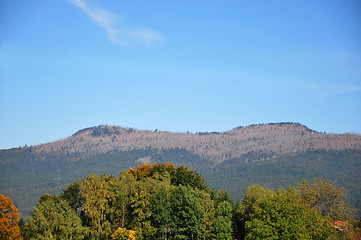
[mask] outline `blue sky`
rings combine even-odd
[[[236,0],[219,1],[191,0],[134,0],[130,1],[108,0],[1,0],[0,5],[0,149],[44,143],[64,138],[83,128],[104,124],[148,130],[183,132],[226,131],[238,126],[275,122],[299,122],[317,131],[332,133],[361,132],[361,2],[354,0],[297,0],[293,1],[267,0],[246,1]]]

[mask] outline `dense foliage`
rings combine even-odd
[[[329,179],[336,182],[340,185],[345,187],[345,198],[349,201],[353,208],[357,209],[357,218],[361,218],[361,151],[323,151],[313,151],[293,156],[286,156],[273,159],[268,161],[246,162],[249,159],[255,159],[252,154],[235,159],[224,161],[215,168],[202,173],[209,185],[217,189],[225,189],[234,199],[239,198],[241,199],[247,190],[247,187],[256,184],[275,190],[281,187],[286,188],[291,185],[292,186],[307,179],[319,178]]]
[[[247,190],[247,187],[256,184],[276,190],[280,187],[294,186],[298,182],[316,177],[328,178],[347,188],[346,198],[354,208],[358,209],[357,217],[361,218],[361,201],[359,201],[361,194],[361,151],[312,151],[292,156],[288,155],[283,157],[263,161],[249,162],[261,156],[257,153],[249,154],[236,159],[227,160],[216,166],[211,166],[209,161],[184,149],[164,149],[160,151],[149,147],[145,150],[115,151],[89,157],[76,161],[69,160],[69,156],[65,155],[58,160],[51,157],[41,160],[31,159],[31,148],[0,151],[0,177],[5,180],[0,182],[0,192],[11,198],[23,217],[29,216],[40,197],[45,193],[58,195],[70,184],[76,182],[81,178],[85,178],[92,173],[99,175],[103,173],[111,174],[115,176],[119,174],[120,169],[136,168],[138,164],[142,164],[142,159],[148,159],[143,163],[158,163],[173,162],[175,166],[187,166],[195,170],[205,178],[211,188],[226,190],[234,201],[238,198],[242,199]]]
[[[223,192],[217,195],[215,191],[209,190],[204,180],[198,173],[183,166],[176,167],[170,163],[163,164],[145,165],[119,173],[119,177],[91,174],[84,179],[71,185],[59,196],[45,194],[41,197],[34,211],[29,219],[29,225],[25,226],[27,238],[32,239],[215,239],[232,239],[232,203],[229,197]]]
[[[11,199],[7,197],[0,193],[0,240],[6,240],[4,239],[13,240],[21,240],[22,236],[20,234],[20,229],[18,225],[19,218],[19,214],[17,209],[13,204]]]
[[[46,194],[41,197],[27,224],[20,222],[21,232],[25,239],[129,239],[223,239],[357,239],[357,222],[352,219],[351,212],[343,197],[343,189],[335,186],[333,182],[323,179],[316,179],[311,183],[305,180],[296,187],[290,187],[286,190],[280,188],[277,192],[255,185],[249,187],[242,202],[233,203],[226,191],[217,192],[208,188],[204,180],[198,173],[183,166],[176,167],[170,163],[149,165],[145,164],[128,171],[122,171],[118,177],[103,174],[99,176],[91,174],[84,179],[72,184],[58,196]],[[3,234],[1,239],[13,239]]]
[[[343,194],[343,189],[338,187],[331,181],[324,179],[316,179],[311,183],[305,181],[299,184],[297,188],[290,187],[286,190],[281,188],[276,192],[257,185],[249,187],[241,204],[236,206],[234,218],[235,223],[238,228],[239,239],[253,240],[254,239],[354,239],[358,239],[359,230],[356,229],[357,222],[354,221],[351,214],[351,210],[344,201]]]

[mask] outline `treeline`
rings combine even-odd
[[[343,189],[335,186],[330,180],[316,179],[311,183],[306,181],[295,187],[275,191],[256,185],[249,187],[242,202],[233,203],[227,192],[211,190],[198,173],[183,166],[176,167],[170,163],[149,165],[145,164],[128,171],[122,171],[118,177],[92,174],[68,187],[58,196],[46,194],[42,196],[27,223],[15,217],[10,221],[17,230],[12,232],[18,236],[9,236],[9,224],[3,226],[4,219],[9,218],[2,213],[17,212],[13,209],[4,211],[1,201],[0,239],[69,239],[197,239],[218,239],[222,240],[233,239],[356,239],[359,223],[352,218],[352,212],[343,198]]]
[[[346,198],[350,203],[353,208],[357,209],[356,217],[361,219],[361,151],[355,151],[351,150],[343,151],[330,151],[321,150],[304,153],[294,156],[289,155],[281,157],[275,158],[269,161],[246,162],[247,158],[250,154],[242,157],[226,161],[220,164],[215,168],[201,173],[209,185],[217,189],[224,189],[232,196],[234,200],[238,197],[242,199],[247,190],[247,187],[256,184],[276,190],[281,186],[285,188],[290,185],[292,186],[307,179],[311,180],[316,177],[337,181],[338,186],[345,186]]]

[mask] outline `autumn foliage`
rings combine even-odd
[[[139,166],[139,164],[135,170],[131,168],[130,169],[128,173],[133,175],[134,176],[138,179],[143,179],[148,178],[148,179],[152,177],[155,173],[162,173],[167,172],[172,176],[173,174],[176,170],[175,166],[171,163],[168,163],[160,164],[157,163],[152,165],[150,164],[144,164]]]
[[[92,174],[71,185],[59,196],[46,194],[41,197],[25,229],[23,236],[27,239],[34,239],[114,240],[177,239],[208,240],[212,239],[221,240],[244,239],[248,240],[259,239],[315,239],[319,240],[338,239],[358,239],[360,226],[349,214],[348,206],[344,200],[344,190],[328,180],[315,178],[313,182],[304,181],[296,187],[274,190],[255,185],[249,187],[242,202],[233,203],[225,190],[216,191],[209,189],[203,178],[198,173],[183,166],[174,166],[171,162],[151,165],[144,164],[128,171],[122,171],[118,177]],[[2,195],[1,239],[21,239],[16,223],[19,219],[16,208],[12,205],[11,200]],[[11,223],[15,224],[14,229],[9,231]]]
[[[19,218],[19,214],[17,209],[13,204],[11,199],[6,197],[2,194],[0,194],[0,239],[3,240],[19,240],[23,239],[20,233],[20,229],[18,225]]]
[[[328,215],[332,220],[346,219],[350,216],[352,212],[348,204],[344,199],[345,191],[343,187],[339,187],[335,186],[335,183],[327,179],[323,179],[315,178],[312,183],[305,181],[299,184],[299,188],[301,192],[303,203],[312,208],[319,210],[323,215]]]
[[[124,228],[118,228],[111,236],[113,240],[136,240],[136,232],[132,230],[128,230]]]

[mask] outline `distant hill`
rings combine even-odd
[[[356,134],[327,134],[314,131],[298,123],[272,123],[242,127],[238,127],[226,132],[180,133],[158,131],[146,131],[105,125],[84,129],[65,139],[51,143],[28,147],[0,150],[0,192],[11,197],[24,215],[28,215],[40,196],[45,193],[58,193],[69,184],[92,173],[118,174],[122,169],[128,169],[144,163],[167,162],[172,162],[176,165],[183,165],[191,167],[203,175],[212,188],[223,188],[229,192],[233,198],[242,198],[247,187],[255,183],[275,188],[281,186],[294,185],[298,181],[315,177],[327,177],[349,188],[349,198],[354,206],[361,209],[361,204],[358,199],[361,199],[361,136]]]

